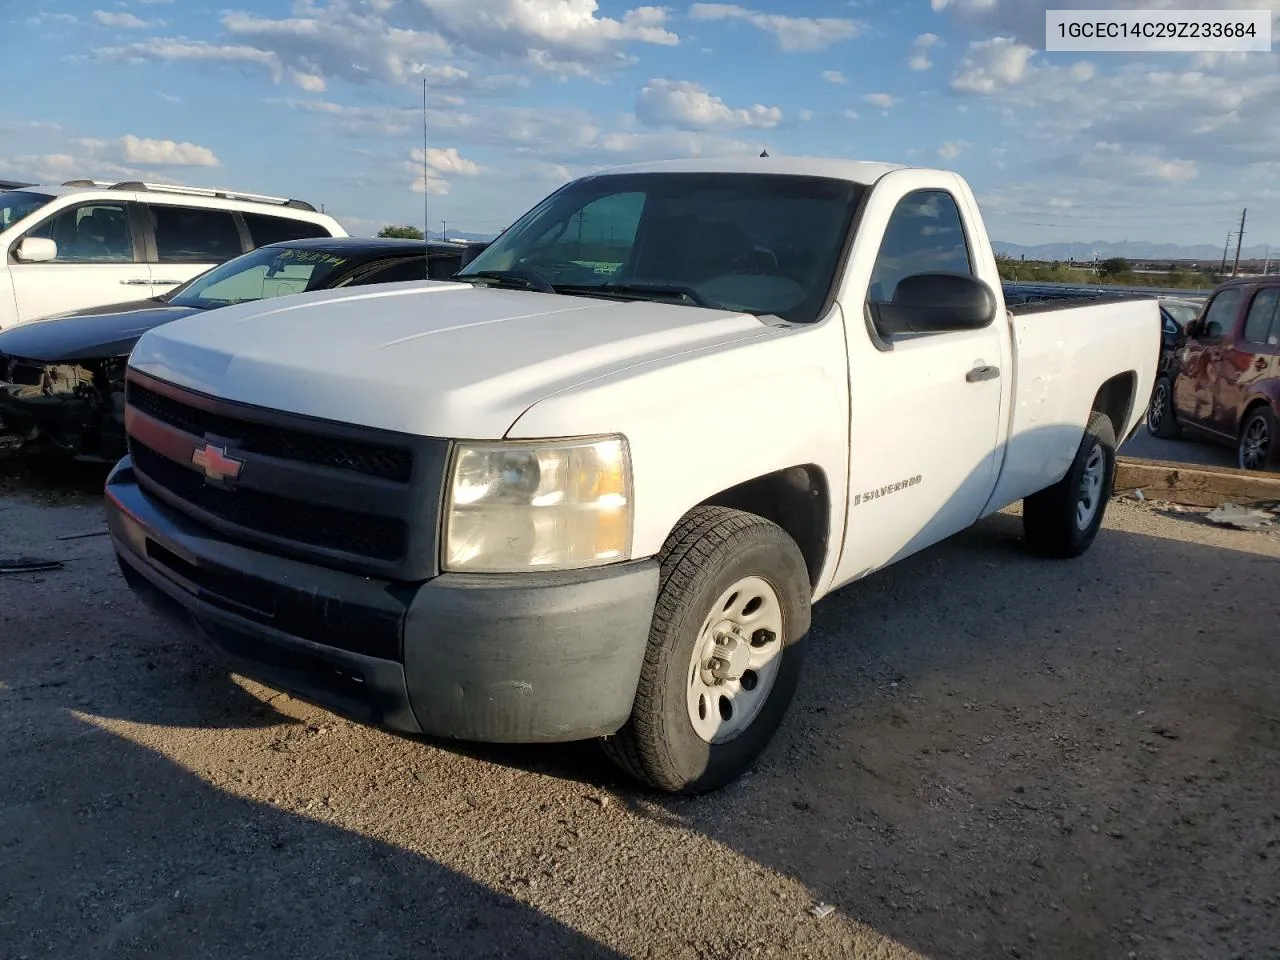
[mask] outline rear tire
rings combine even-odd
[[[811,588],[804,559],[794,540],[778,526],[755,515],[720,507],[699,507],[689,513],[671,535],[659,555],[662,576],[647,648],[631,717],[618,733],[601,741],[606,754],[627,773],[659,789],[672,793],[699,794],[720,788],[748,771],[774,736],[791,701],[800,672],[810,620]]]
[[[1182,434],[1172,404],[1172,383],[1168,377],[1161,377],[1155,383],[1147,413],[1146,422],[1148,431],[1152,436],[1162,439],[1176,439]]]
[[[1094,411],[1090,418],[1073,463],[1061,482],[1024,499],[1023,524],[1028,545],[1035,551],[1044,555],[1066,559],[1080,556],[1091,546],[1101,527],[1114,484],[1116,440],[1113,426],[1106,415]]]
[[[1268,407],[1263,406],[1255,409],[1248,414],[1242,423],[1237,448],[1238,465],[1240,469],[1255,471],[1266,471],[1276,462],[1280,441],[1280,427],[1275,416]]]

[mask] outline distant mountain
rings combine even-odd
[[[1064,261],[1073,258],[1078,261],[1103,260],[1114,257],[1136,260],[1189,260],[1210,263],[1220,262],[1223,252],[1222,246],[1202,245],[1182,245],[1144,241],[1111,242],[1105,241],[1079,242],[1074,244],[1061,242],[1027,246],[993,240],[993,247],[997,254],[1005,255],[1015,259]],[[1268,254],[1265,245],[1245,246],[1240,254],[1243,260],[1261,260]],[[1235,252],[1233,246],[1228,254],[1233,259]]]
[[[492,240],[497,234],[487,234],[471,233],[452,230],[448,232],[448,240],[475,242],[487,242]],[[444,238],[443,234],[432,231],[429,238],[436,241]]]

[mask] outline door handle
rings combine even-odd
[[[966,375],[966,382],[973,383],[988,381],[1000,377],[1000,370],[998,366],[984,365],[979,365],[970,370]]]
[[[1260,355],[1255,361],[1254,365],[1257,370],[1264,370],[1268,364],[1268,358]]]
[[[140,279],[137,278],[133,279],[126,279],[118,281],[123,285],[149,285],[153,282],[149,279]]]

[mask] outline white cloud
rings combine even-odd
[[[181,97],[164,92],[158,91],[156,95],[167,102],[176,104],[183,102]]]
[[[832,84],[846,84],[846,79],[842,72],[837,70],[826,70],[821,73],[821,79]]]
[[[474,176],[481,173],[482,168],[472,160],[462,157],[457,148],[433,148],[429,147],[424,150],[420,148],[413,150],[411,157],[416,164],[425,163],[430,170],[443,175],[453,175]]]
[[[824,48],[836,43],[856,37],[863,31],[859,22],[842,18],[819,18],[787,16],[756,11],[735,4],[713,3],[693,3],[688,14],[695,21],[741,21],[774,35],[781,49],[788,52],[810,51]]]
[[[1031,73],[1030,62],[1036,50],[1009,37],[997,37],[971,43],[968,52],[951,84],[952,89],[963,93],[990,94],[1022,82]]]
[[[132,135],[125,135],[120,141],[124,160],[129,163],[162,166],[184,166],[217,167],[222,164],[210,149],[187,142],[181,142],[140,138]]]
[[[855,121],[860,120],[860,114],[852,109],[846,109],[843,113],[843,117],[848,120]]]
[[[944,160],[952,160],[958,157],[970,144],[966,141],[961,140],[959,141],[949,141],[945,142],[938,148],[937,153],[940,158]]]
[[[925,33],[917,36],[911,45],[907,63],[910,69],[916,71],[924,71],[932,68],[933,63],[929,56],[928,50],[938,44],[940,39],[935,33]]]
[[[757,104],[744,108],[731,108],[719,97],[711,94],[696,83],[657,78],[649,81],[639,92],[635,110],[637,118],[647,126],[669,126],[689,130],[732,129],[753,127],[770,128],[777,126],[783,117],[781,109]]]
[[[1061,209],[1069,209],[1074,206],[1074,202],[1070,198],[1056,197],[1051,197],[1049,201],[1050,207]]]
[[[798,119],[803,122],[811,122],[814,118],[814,111],[807,109],[803,109],[798,112]]]
[[[450,192],[449,177],[462,176],[467,177],[479,175],[482,171],[481,167],[473,161],[462,156],[456,148],[429,148],[424,151],[421,147],[412,151],[410,160],[404,164],[404,168],[416,176],[409,186],[413,192],[444,196]]]
[[[861,100],[866,103],[880,108],[884,110],[889,110],[900,102],[900,100],[887,93],[871,93],[862,96]]]
[[[93,19],[100,25],[116,29],[147,29],[159,25],[161,21],[150,21],[144,20],[129,12],[110,12],[96,9],[92,14]]]
[[[79,22],[78,18],[72,14],[40,11],[26,18],[25,23],[30,26],[41,26],[47,23],[51,23],[63,25],[74,25]]]

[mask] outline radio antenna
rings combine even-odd
[[[422,166],[424,204],[423,208],[424,218],[424,279],[430,279],[430,250],[429,241],[430,225],[429,189],[428,140],[428,81],[424,72],[423,83],[423,131]]]

